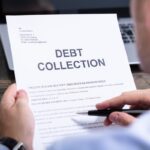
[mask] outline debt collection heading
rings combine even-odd
[[[94,58],[86,60],[88,59],[77,59],[78,57],[81,58],[82,58],[83,54],[83,49],[81,48],[77,48],[79,49],[57,49],[55,50],[55,54],[56,58],[60,59],[61,58],[69,58],[67,57],[74,58],[72,57],[76,58],[76,59],[67,61],[63,61],[51,62],[52,61],[44,62],[39,62],[37,66],[40,72],[41,71],[48,70],[48,71],[57,70],[62,70],[73,69],[88,68],[105,67],[106,65],[105,59],[104,58],[100,58],[96,59]]]

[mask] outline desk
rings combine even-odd
[[[15,82],[14,73],[14,72],[9,70],[7,65],[5,57],[2,46],[1,41],[0,43],[0,99],[2,95],[2,94],[5,90],[11,83]],[[150,88],[150,75],[145,73],[140,70],[139,66],[132,66],[131,68],[137,89],[141,89]]]
[[[2,95],[2,94],[7,87],[12,83],[15,82],[14,73],[14,72],[9,70],[7,64],[3,50],[1,40],[0,43],[0,100]]]

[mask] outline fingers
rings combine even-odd
[[[16,84],[13,84],[9,86],[5,92],[2,98],[1,105],[5,106],[3,107],[8,107],[8,108],[12,107],[15,102],[16,95],[17,91]]]
[[[117,108],[121,108],[125,105],[130,105],[130,108],[135,109],[133,108],[145,109],[149,109],[150,107],[150,89],[146,89],[148,90],[138,90],[124,93],[119,96],[113,98],[103,102],[96,105],[97,109],[102,109]],[[136,119],[132,116],[127,114],[128,113],[118,112],[113,112],[105,119],[104,124],[107,126],[113,123],[125,126],[133,122]]]
[[[110,114],[104,121],[104,125],[107,126],[111,125],[113,123],[124,126],[126,126],[130,124],[134,121],[135,121],[136,117],[135,119],[133,116],[126,114],[128,113],[118,112],[114,112]]]
[[[146,90],[139,90],[128,92],[126,92],[122,94],[119,96],[113,98],[109,100],[103,102],[96,105],[97,109],[101,109],[114,108],[118,108],[122,107],[127,104],[130,105],[141,105],[145,106],[150,107],[150,89]]]
[[[108,120],[113,123],[124,126],[131,124],[134,120],[135,122],[135,118],[132,116],[126,113],[122,112],[114,112],[109,115]],[[110,124],[109,122],[108,126]]]

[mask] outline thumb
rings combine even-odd
[[[109,120],[116,124],[124,126],[126,126],[132,123],[136,118],[126,113],[122,112],[114,112],[109,115]]]
[[[17,93],[16,98],[16,105],[26,105],[28,102],[28,97],[27,93],[23,90],[19,90]]]

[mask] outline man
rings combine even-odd
[[[111,150],[150,150],[150,112],[144,115],[137,119],[125,113],[119,112],[113,112],[105,121],[105,125],[109,125],[112,123],[123,125],[123,126],[129,125],[128,127],[111,130],[101,131],[103,132],[95,134],[91,134],[88,136],[84,136],[76,138],[71,138],[62,140],[55,143],[48,150]],[[3,96],[2,100],[0,104],[0,136],[2,137],[0,146],[0,150],[10,150],[4,146],[10,147],[15,150],[24,148],[28,150],[33,150],[34,123],[34,119],[28,104],[28,99],[27,95],[25,91],[21,90],[17,92],[15,83],[6,90]],[[139,55],[141,59],[142,67],[144,70],[150,73],[150,41],[150,17],[149,12],[150,4],[150,0],[131,0],[131,11],[135,22],[135,26],[137,38],[137,43],[139,51]],[[139,90],[130,92],[126,92],[119,96],[106,101],[95,106],[99,109],[114,108],[120,108],[127,104],[128,104],[133,108],[146,109],[150,109],[150,89],[146,90]],[[11,144],[13,145],[8,144],[8,136]],[[131,125],[128,124],[134,123]]]
[[[141,68],[145,71],[149,73],[150,73],[150,15],[149,11],[150,7],[150,0],[131,0],[131,13],[135,23],[136,41],[137,41],[138,53],[140,58],[141,64]],[[125,104],[133,105],[134,107],[148,109],[146,108],[150,108],[149,101],[150,90],[146,90],[142,91],[137,91],[127,93],[123,93],[120,97],[115,98],[100,105],[96,105],[98,109],[102,109],[110,107],[119,107]],[[110,118],[105,121],[105,124],[109,124],[114,121],[124,125],[131,123],[135,118],[123,113],[114,113],[109,116],[109,117]],[[147,102],[144,104],[147,106],[140,105],[143,104],[143,101]]]

